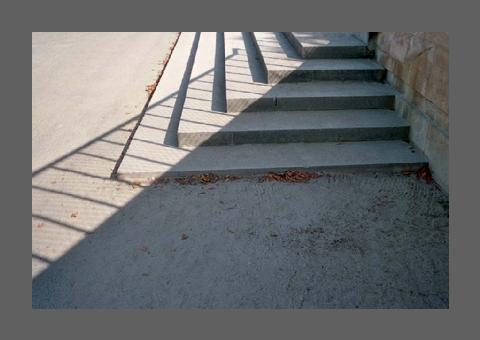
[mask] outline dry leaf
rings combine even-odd
[[[132,188],[135,188],[133,189],[140,187],[141,187],[141,182],[137,181],[133,181],[131,184]]]
[[[149,95],[152,94],[156,87],[156,84],[151,84],[146,86],[146,91]]]
[[[204,174],[200,176],[200,181],[202,184],[213,183],[217,182],[219,178],[219,177],[212,173],[207,173],[209,174]]]
[[[429,165],[426,165],[417,170],[417,179],[421,179],[425,180],[427,184],[428,184],[432,183],[433,179],[431,172],[428,166]]]
[[[263,177],[263,180],[274,181],[284,182],[297,183],[303,183],[307,182],[312,179],[320,177],[321,176],[314,172],[300,171],[286,171],[283,173],[279,173],[271,172],[267,173],[267,175]]]

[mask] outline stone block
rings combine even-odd
[[[425,95],[428,99],[437,104],[439,108],[445,111],[448,111],[448,84],[449,78],[448,55],[448,51],[442,47],[438,47],[434,50],[431,77],[429,77],[427,89]]]

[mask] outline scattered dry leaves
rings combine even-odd
[[[160,184],[164,184],[169,183],[169,179],[168,178],[164,178],[160,177],[158,178],[154,178],[151,183],[154,185]]]
[[[212,173],[207,173],[209,174],[204,174],[200,176],[200,182],[203,184],[212,183],[216,183],[219,179],[220,178],[216,175]]]
[[[286,171],[282,173],[270,172],[267,175],[258,177],[259,182],[270,181],[275,181],[295,183],[304,183],[321,176],[323,176],[319,174],[314,172],[302,171]],[[216,183],[220,181],[227,182],[248,178],[257,178],[256,176],[235,176],[231,175],[223,176],[219,176],[212,173],[206,173],[198,176],[192,175],[193,176],[174,178],[175,182],[182,185],[203,184]]]
[[[71,213],[70,217],[72,218],[76,218],[78,216],[78,212],[74,212],[72,213]]]
[[[182,185],[193,184],[195,184],[197,181],[196,176],[190,176],[188,177],[183,177],[175,178],[175,182]]]
[[[215,183],[219,181],[220,177],[212,173],[206,173],[208,174],[197,175],[199,176],[191,175],[193,176],[175,178],[175,182],[176,182],[182,185],[191,184],[198,184],[196,183],[206,184]]]
[[[271,172],[267,173],[268,174],[262,177],[261,176],[261,180],[274,181],[282,182],[299,183],[304,183],[316,178],[320,178],[320,175],[314,172],[300,171],[286,171],[282,173]]]

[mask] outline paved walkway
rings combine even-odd
[[[162,62],[177,37],[177,33],[33,33],[32,40],[32,212],[34,218],[32,226],[32,276],[36,275],[68,250],[79,240],[84,238],[85,231],[94,230],[111,212],[112,203],[120,199],[120,195],[114,195],[106,189],[113,185],[109,178],[148,97],[146,86],[155,82],[163,66]],[[69,218],[74,211],[89,211],[78,218]],[[99,205],[94,202],[111,202]]]
[[[164,57],[170,45],[176,39],[176,33],[33,33],[32,38],[32,170],[36,170],[109,130],[113,127],[130,119],[141,111],[147,98],[146,86],[155,82]]]

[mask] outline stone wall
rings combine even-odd
[[[448,88],[449,70],[449,51],[448,34],[444,32],[378,32],[371,37],[370,43],[375,47],[377,60],[388,70],[387,81],[395,87],[399,92],[396,103],[397,109],[411,125],[411,141],[425,153],[429,160],[434,179],[448,192],[448,154],[449,136],[448,132],[449,124]]]

